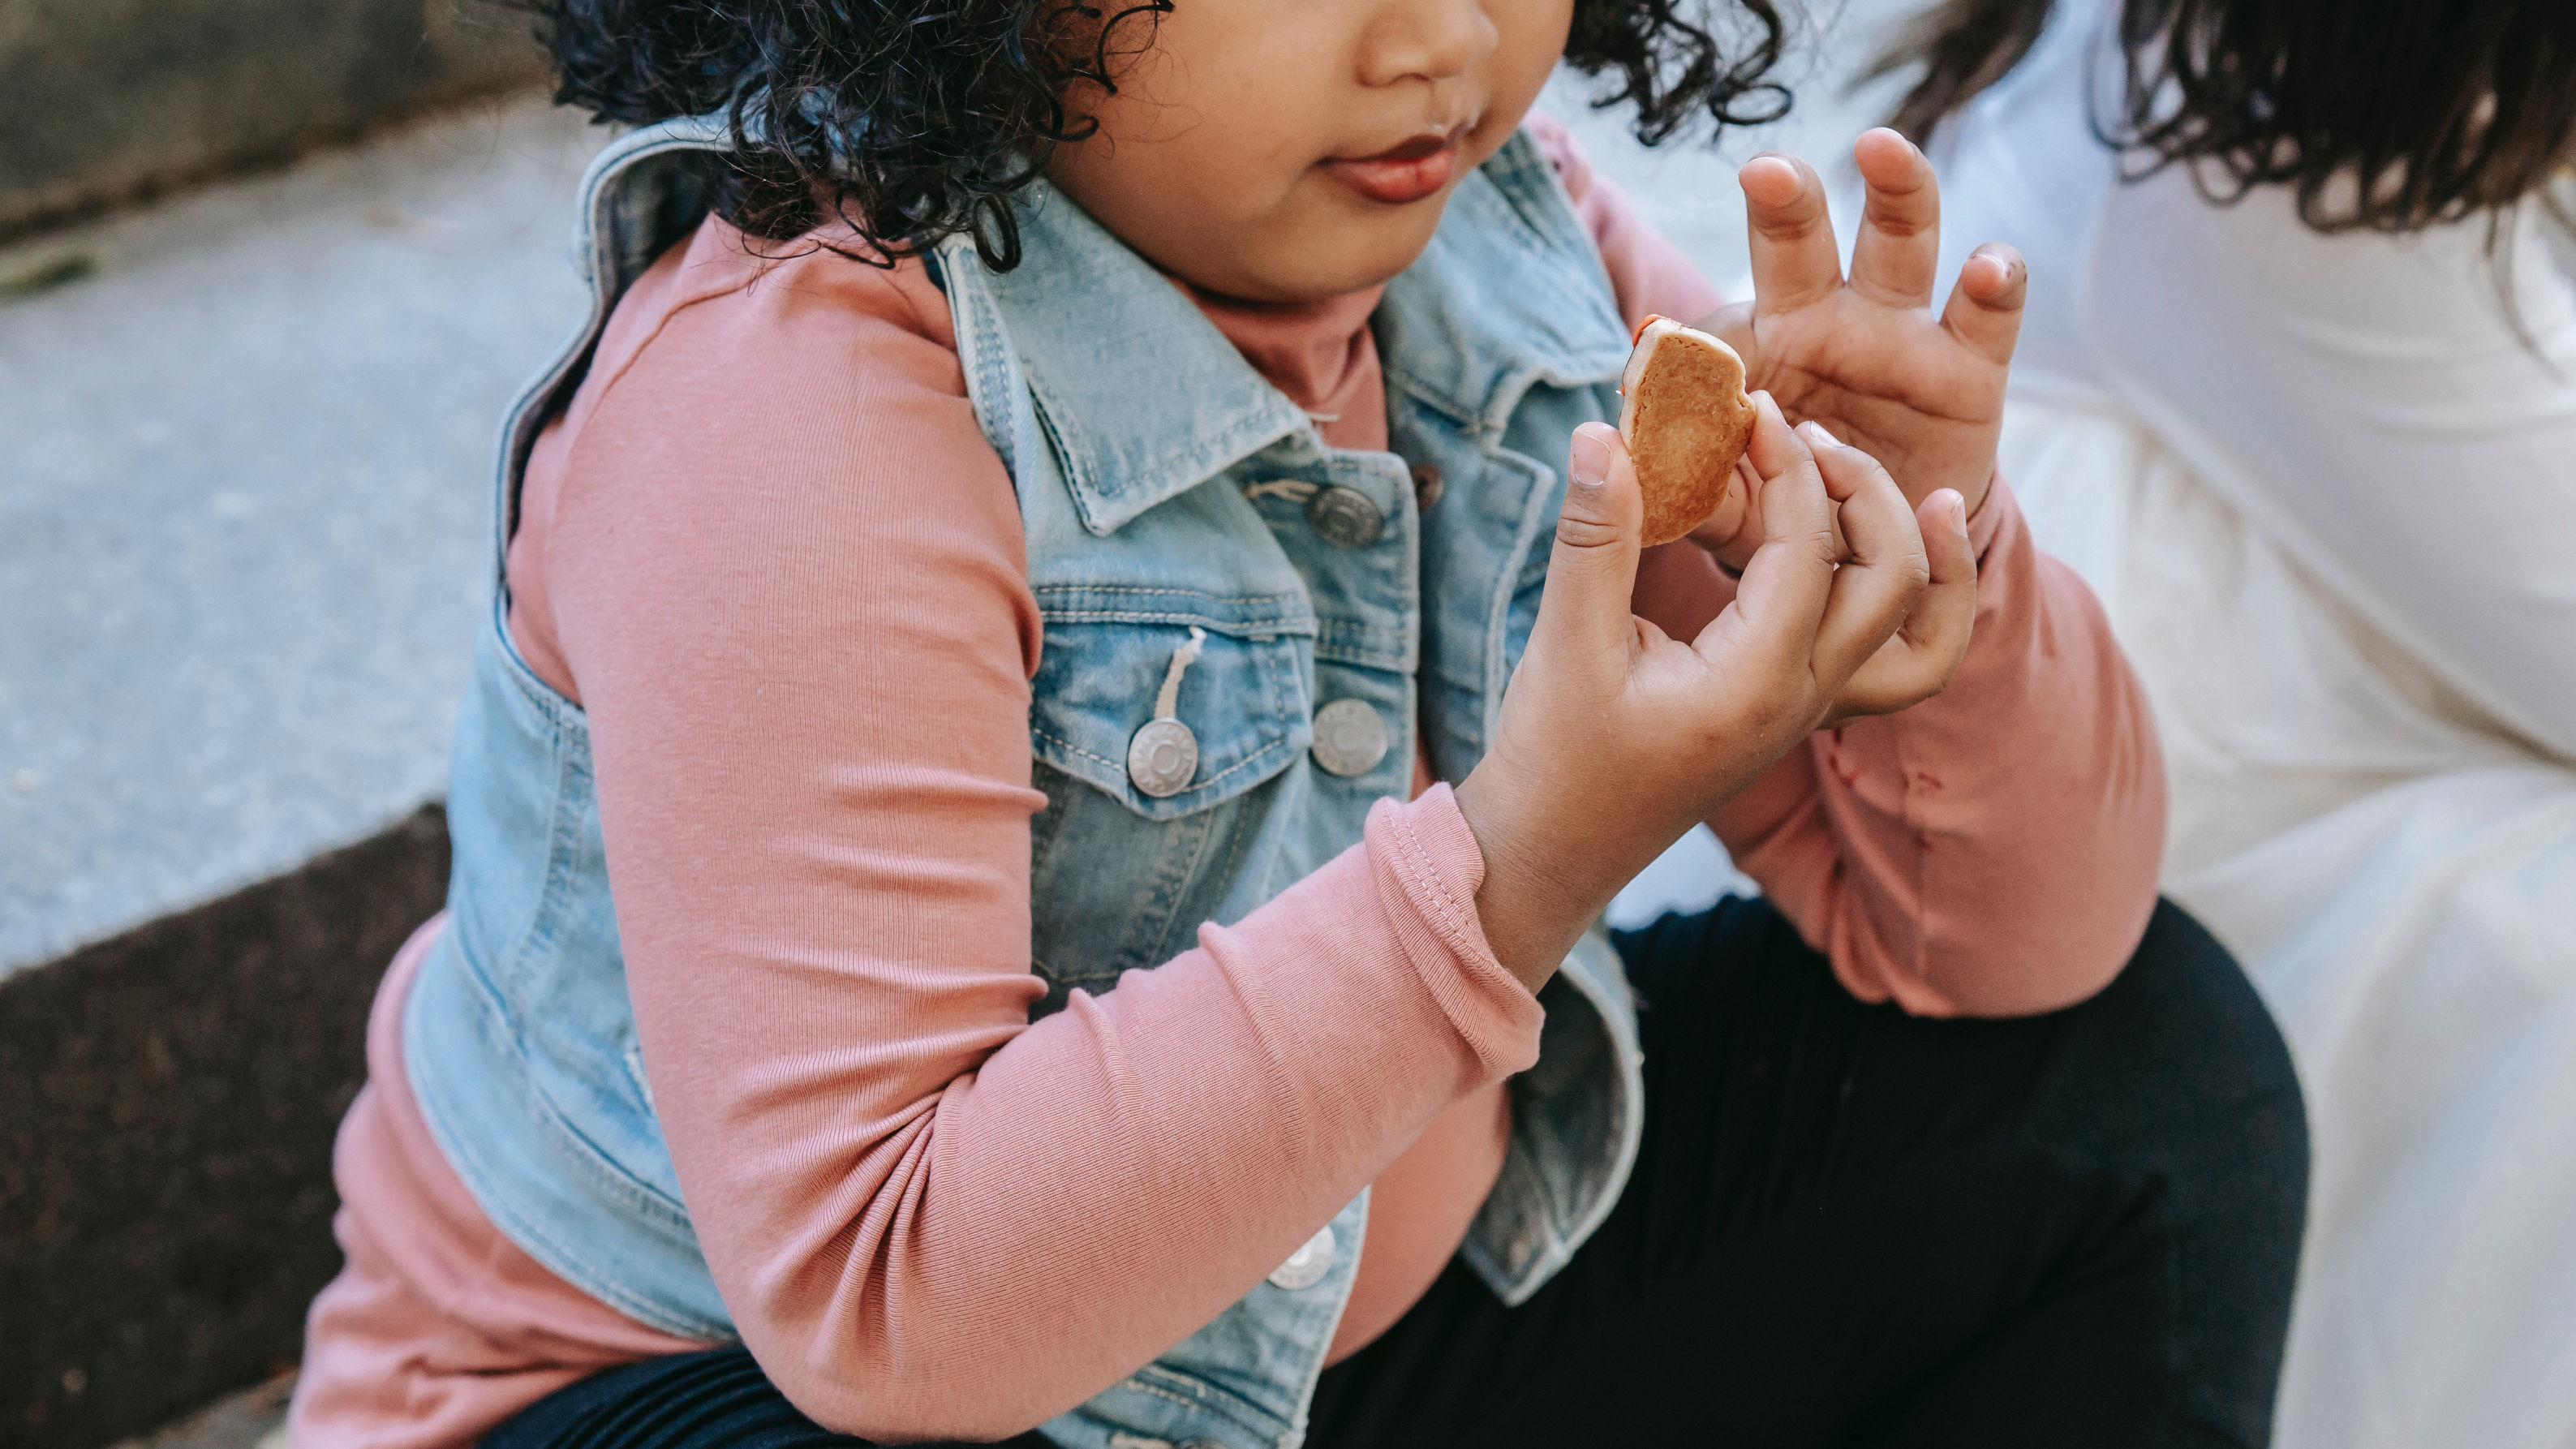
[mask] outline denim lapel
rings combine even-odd
[[[1304,413],[1262,378],[1182,291],[1050,185],[1040,180],[1017,200],[1025,260],[1009,273],[987,274],[987,285],[1018,359],[1085,529],[1099,536],[1113,532],[1146,510],[1207,480],[1271,443],[1312,427]]]

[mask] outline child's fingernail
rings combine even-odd
[[[1840,440],[1819,422],[1811,420],[1800,426],[1809,436],[1811,446],[1820,443],[1825,446],[1838,448],[1842,446]]]
[[[1569,464],[1569,487],[1586,491],[1598,490],[1605,485],[1611,464],[1611,454],[1606,440],[1594,429],[1587,427],[1576,431],[1572,441]]]
[[[1952,524],[1964,533],[1966,526],[1966,516],[1963,497],[1957,490],[1941,490],[1948,494],[1946,512]]]

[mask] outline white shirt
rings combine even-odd
[[[2436,227],[2410,236],[2315,233],[2281,187],[2216,206],[2180,166],[2126,186],[2087,109],[2121,94],[2117,55],[2102,40],[2111,0],[2063,0],[2033,53],[1935,138],[1944,191],[1945,277],[1983,240],[2010,240],[2030,259],[2032,292],[2006,425],[2005,465],[2039,540],[2093,583],[2154,699],[2174,784],[2167,888],[2244,958],[2291,1040],[2307,1092],[2317,1151],[2309,1237],[2281,1402],[2283,1449],[2565,1449],[2576,1442],[2576,294],[2552,261],[2539,210]]]

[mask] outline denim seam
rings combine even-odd
[[[1229,776],[1263,762],[1267,756],[1283,751],[1287,745],[1287,740],[1282,738],[1266,745],[1259,751],[1225,770],[1211,777],[1199,788],[1204,789],[1212,787]]]
[[[1201,613],[1153,612],[1138,610],[1041,610],[1044,622],[1065,624],[1138,623],[1197,625],[1227,636],[1258,642],[1274,641],[1281,636],[1304,637],[1308,631],[1294,626],[1311,622],[1301,619],[1275,621],[1237,621]]]
[[[1058,593],[1091,593],[1133,595],[1174,595],[1248,604],[1257,603],[1300,602],[1307,596],[1298,592],[1283,592],[1255,595],[1219,595],[1200,590],[1172,588],[1091,584],[1051,584],[1032,587],[1032,592],[1039,595]]]
[[[1056,746],[1075,756],[1089,760],[1108,768],[1124,770],[1123,763],[1098,755],[1059,737],[1033,722],[1031,728],[1032,736],[1043,742]]]
[[[1280,1432],[1271,1425],[1255,1422],[1233,1406],[1239,1403],[1247,1406],[1267,1419],[1277,1417],[1242,1396],[1219,1386],[1159,1368],[1158,1361],[1144,1366],[1121,1381],[1120,1386],[1188,1409],[1214,1412],[1224,1417],[1235,1426],[1266,1439]],[[1143,1377],[1149,1373],[1183,1379],[1201,1392],[1186,1396]]]

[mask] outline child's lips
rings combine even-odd
[[[1434,195],[1446,187],[1454,175],[1465,126],[1445,132],[1420,135],[1386,151],[1362,158],[1329,158],[1323,168],[1367,198],[1386,204],[1407,204]]]

